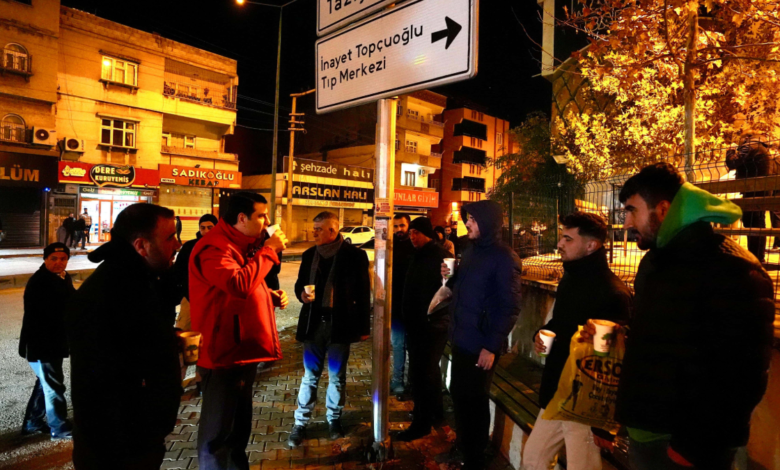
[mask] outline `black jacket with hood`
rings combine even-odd
[[[554,344],[545,362],[540,391],[540,408],[546,408],[557,390],[561,374],[569,357],[571,338],[577,331],[579,325],[584,325],[588,319],[601,319],[624,323],[629,320],[631,305],[631,294],[628,288],[611,270],[607,261],[606,251],[603,247],[593,253],[578,260],[563,263],[564,274],[558,286],[552,318],[543,328],[556,333]]]
[[[498,203],[488,200],[465,205],[462,210],[475,218],[481,235],[465,248],[460,265],[452,279],[447,284],[454,290],[451,304],[452,320],[450,331],[453,346],[467,353],[478,355],[483,348],[495,354],[500,354],[510,332],[515,324],[521,310],[521,275],[522,271],[520,258],[500,238],[504,213]]]
[[[182,391],[178,341],[174,331],[175,298],[178,292],[173,283],[168,284],[152,271],[129,243],[116,239],[103,245],[89,255],[90,262],[102,262],[71,299],[66,312],[66,326],[71,355],[72,399],[74,414],[76,448],[80,448],[82,457],[100,455],[103,448],[111,448],[110,441],[161,443],[175,425]],[[108,416],[123,416],[122,425],[107,433],[104,425]],[[117,399],[117,395],[108,390],[118,390],[125,399]],[[130,450],[136,444],[128,444]]]
[[[437,292],[442,287],[441,264],[445,258],[450,258],[451,254],[433,240],[414,252],[405,277],[405,285],[403,289],[403,320],[409,334],[422,332],[427,325],[446,331],[449,324],[449,310],[444,306],[441,310],[428,315],[428,309],[433,298]]]
[[[19,345],[19,354],[30,362],[38,361],[49,362],[68,357],[68,351],[67,338],[65,334],[64,306],[76,291],[71,278],[68,274],[63,278],[49,271],[44,263],[27,283],[24,293],[24,314]]]

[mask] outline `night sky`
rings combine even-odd
[[[272,129],[279,14],[279,8],[248,4],[239,7],[234,0],[183,1],[139,0],[131,2],[96,0],[62,0],[63,5],[92,13],[98,16],[232,58],[238,61],[239,86],[238,125],[262,129]],[[540,52],[534,42],[541,42],[541,25],[538,14],[539,8],[534,0],[482,0],[480,4],[479,73],[475,79],[433,89],[452,98],[451,103],[471,103],[485,112],[518,124],[529,111],[540,110],[550,113],[550,83],[537,75],[540,71]],[[282,52],[280,129],[285,129],[288,109],[291,102],[289,94],[314,88],[314,57],[316,0],[298,0],[284,9]],[[258,155],[270,155],[270,132],[245,129],[241,136],[257,135],[253,145]],[[280,152],[287,147],[286,133],[280,133]],[[261,0],[270,4],[283,4],[288,0]],[[311,125],[324,125],[321,120],[311,119]],[[327,125],[339,126],[331,120]]]

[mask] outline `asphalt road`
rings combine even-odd
[[[51,442],[46,436],[39,436],[22,439],[18,436],[28,399],[35,381],[34,375],[26,361],[18,355],[18,344],[23,315],[23,289],[0,290],[0,469],[22,469],[26,470],[49,469],[56,470],[73,469],[70,459],[72,445],[68,442]],[[296,324],[301,306],[300,302],[294,298],[293,288],[301,262],[285,262],[282,267],[280,278],[281,289],[287,291],[290,298],[290,304],[286,310],[277,310],[277,326],[279,330]],[[70,364],[67,358],[64,363],[66,383],[70,383]],[[122,390],[110,390],[106,393],[116,393],[117,397],[121,397]],[[107,419],[105,431],[110,432],[112,421]],[[70,408],[69,386],[66,395]]]

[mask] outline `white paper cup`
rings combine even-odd
[[[616,324],[613,322],[606,320],[592,320],[596,330],[595,336],[593,338],[594,353],[599,356],[605,356],[609,354],[611,342]]]
[[[557,334],[549,330],[542,329],[539,333],[540,337],[546,348],[545,351],[539,354],[540,357],[547,357],[550,353],[553,346],[554,340]]]
[[[269,237],[272,237],[276,230],[277,230],[281,227],[280,226],[279,224],[273,224],[275,225],[268,226],[266,229],[267,232]]]
[[[197,332],[184,332],[179,335],[181,339],[183,360],[186,365],[193,365],[197,363],[199,358],[199,348],[201,337],[201,333]]]
[[[454,275],[456,259],[454,258],[446,258],[442,261],[444,261],[451,273],[447,275],[446,278],[450,278]]]
[[[315,290],[315,285],[306,285],[305,287],[304,285],[304,290],[307,295],[311,295]]]

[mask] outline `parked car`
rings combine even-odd
[[[374,229],[366,226],[345,226],[340,231],[344,239],[347,243],[359,245],[368,241],[374,237]]]
[[[359,248],[365,251],[366,251],[369,261],[369,262],[373,262],[375,258],[375,239],[371,239],[371,240],[359,246]]]

